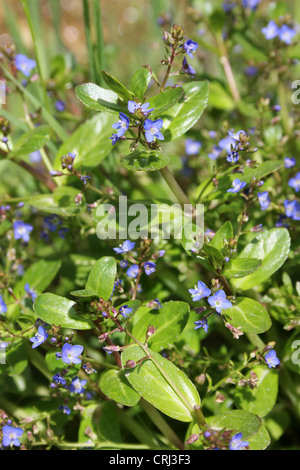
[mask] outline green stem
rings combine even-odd
[[[175,196],[182,207],[186,204],[191,205],[190,201],[184,192],[175,179],[170,170],[167,166],[159,170],[162,176]]]

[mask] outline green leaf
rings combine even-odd
[[[86,83],[76,87],[76,95],[79,100],[86,106],[94,110],[99,111],[107,111],[115,113],[119,113],[120,111],[124,111],[125,107],[119,99],[118,95],[114,92],[110,90],[105,89],[95,84],[91,83]]]
[[[267,365],[259,365],[251,370],[257,375],[258,379],[257,386],[253,389],[249,387],[236,387],[234,395],[234,400],[237,407],[258,415],[261,417],[265,417],[273,408],[275,406],[278,392],[278,374],[275,370],[267,368]],[[247,377],[249,377],[248,373]]]
[[[93,267],[89,275],[88,279],[86,283],[85,289],[93,292],[101,298],[106,301],[110,298],[113,290],[116,274],[117,267],[115,259],[111,257],[103,257],[97,261]]]
[[[101,75],[101,76],[110,89],[116,93],[120,98],[126,101],[131,100],[134,98],[134,93],[133,93],[129,90],[114,77],[106,72],[102,70]]]
[[[150,325],[157,329],[155,333],[149,338],[148,342],[149,346],[152,350],[157,351],[164,349],[178,340],[183,330],[187,323],[189,311],[190,309],[187,303],[179,301],[171,301],[163,304],[162,308],[149,311],[150,312],[144,314],[134,327],[132,332],[135,337],[142,342],[144,341],[147,329]]]
[[[164,91],[157,95],[156,95],[149,99],[150,104],[149,109],[154,108],[154,110],[151,114],[151,119],[155,119],[162,116],[160,115],[175,105],[183,95],[183,89],[181,86],[177,86],[173,88],[168,88]]]
[[[170,159],[166,154],[153,150],[148,151],[146,150],[139,150],[131,153],[123,158],[122,157],[121,164],[127,169],[133,171],[155,171],[160,169],[166,166],[170,163]]]
[[[142,99],[143,99],[144,96],[147,90],[149,84],[151,80],[151,73],[148,69],[143,67],[144,68],[139,69],[134,75],[131,80],[130,86],[130,90],[134,93],[137,98]]]
[[[233,238],[233,230],[232,225],[230,221],[226,221],[224,225],[218,230],[212,239],[209,243],[209,246],[212,246],[218,249],[218,250],[222,250],[224,247],[224,240],[228,241]]]
[[[80,289],[82,290],[78,290],[70,292],[71,295],[75,297],[83,298],[87,298],[98,297],[98,295],[94,292],[90,290],[84,289]]]
[[[238,258],[230,261],[226,264],[224,268],[222,273],[225,277],[229,278],[241,278],[246,276],[257,270],[261,265],[262,261],[257,259]]]
[[[237,433],[242,433],[245,440],[257,434],[261,427],[262,423],[259,417],[254,414],[247,411],[241,410],[234,410],[226,412],[224,415],[215,416],[207,419],[208,424],[212,429],[219,430],[225,429],[226,430],[231,430]]]
[[[237,327],[241,327],[241,330],[246,333],[252,333],[259,334],[264,332],[268,330],[271,326],[271,321],[268,313],[262,305],[258,302],[250,298],[238,297],[236,302],[231,308],[227,309],[224,313],[230,324],[237,328]]]
[[[140,396],[134,389],[130,384],[126,378],[123,370],[118,371],[116,370],[109,370],[101,375],[99,384],[100,388],[105,395],[116,402],[131,407],[137,404],[140,400]]]
[[[45,293],[38,296],[34,304],[34,309],[37,316],[47,323],[62,327],[63,328],[69,328],[79,330],[84,330],[93,328],[93,323],[89,320],[78,314],[74,308],[75,302],[63,297],[50,293]]]
[[[109,138],[112,134],[112,124],[116,122],[116,117],[108,113],[103,112],[86,121],[78,127],[68,139],[67,138],[57,152],[54,163],[54,168],[58,170],[61,168],[61,157],[70,152],[74,153],[76,156],[74,163],[74,168],[91,168],[97,166],[111,152],[112,146],[111,140]]]
[[[51,134],[51,130],[49,126],[39,126],[23,134],[17,142],[13,149],[9,154],[9,158],[10,157],[14,158],[27,155],[42,148],[50,139]]]
[[[113,404],[107,401],[100,404],[102,405],[93,404],[86,406],[83,410],[78,433],[78,442],[85,442],[89,440],[92,442],[107,441],[114,443],[120,443],[121,441],[120,427],[115,408]]]
[[[219,261],[223,261],[224,259],[224,257],[220,251],[209,243],[203,245],[202,249],[207,256],[212,259],[214,258]]]
[[[168,380],[163,376],[159,369],[152,360],[147,358],[141,362],[134,368],[125,370],[125,375],[132,386],[142,397],[158,409],[167,415],[180,421],[189,422],[193,420],[193,415],[191,410],[196,406],[200,406],[200,398],[196,389],[184,373],[172,363],[157,353],[149,350],[152,355],[167,376]],[[134,345],[126,348],[122,354],[122,361],[123,367],[129,359],[137,362],[148,356],[139,346]],[[189,408],[185,400],[190,404]],[[171,387],[169,380],[173,383]]]
[[[17,284],[14,289],[15,296],[24,295],[24,287],[27,282],[31,289],[41,293],[49,286],[57,274],[61,266],[61,261],[53,261],[41,260],[32,265],[29,269],[27,269],[22,279]]]
[[[32,196],[28,202],[32,206],[41,211],[65,217],[71,217],[81,213],[85,208],[85,204],[83,203],[80,205],[76,205],[75,198],[78,194],[79,190],[72,187],[65,186],[63,187],[58,187],[51,193],[47,194],[43,194]]]
[[[233,285],[236,289],[248,290],[258,285],[267,280],[282,266],[286,259],[287,259],[290,247],[290,237],[288,229],[279,227],[261,233],[250,243],[244,248],[237,259],[241,258],[258,259],[262,259],[262,264],[256,271],[249,275],[240,279],[235,279],[232,281]]]
[[[194,81],[183,85],[184,94],[177,104],[164,115],[160,116],[164,121],[164,125],[162,131],[166,142],[177,139],[186,133],[200,118],[207,104],[208,100],[209,88],[207,81],[200,82]]]
[[[234,109],[235,105],[235,104],[231,96],[218,81],[210,81],[209,84],[209,96],[208,105],[218,109],[230,111]]]
[[[271,442],[270,436],[268,432],[268,431],[264,425],[263,424],[257,434],[248,439],[249,446],[250,450],[263,450],[267,448]]]

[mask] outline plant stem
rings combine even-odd
[[[182,207],[186,204],[191,205],[190,201],[184,192],[175,179],[170,170],[167,166],[159,170],[162,176],[175,196]]]

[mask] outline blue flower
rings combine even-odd
[[[255,10],[261,2],[261,0],[243,0],[243,6],[246,8],[250,8],[251,10]]]
[[[194,286],[194,289],[189,289],[189,292],[192,296],[192,300],[195,302],[203,298],[207,297],[211,294],[211,290],[201,281],[198,281],[197,285]]]
[[[30,153],[29,157],[29,161],[32,163],[40,163],[42,161],[42,157],[40,152],[41,151],[37,150],[35,151],[31,153]]]
[[[244,69],[244,72],[247,76],[252,77],[256,76],[258,72],[258,68],[256,66],[250,65],[248,66]]]
[[[34,302],[37,296],[36,292],[32,289],[30,289],[30,287],[28,283],[26,283],[24,287],[25,291],[26,292],[28,296],[30,296],[33,302]]]
[[[0,314],[6,313],[7,311],[7,307],[2,296],[0,294]]]
[[[72,392],[80,394],[80,393],[84,393],[85,389],[84,388],[85,384],[86,386],[87,380],[80,380],[79,377],[75,377],[73,378],[69,388],[69,391]]]
[[[71,411],[69,407],[65,405],[62,405],[58,407],[58,409],[63,411],[64,414],[70,415],[71,413]]]
[[[62,112],[65,110],[65,105],[64,101],[60,100],[57,100],[55,103],[55,109],[56,107],[57,111]]]
[[[262,210],[266,210],[269,206],[271,202],[270,197],[269,199],[269,194],[266,190],[265,192],[259,192],[257,196],[258,196],[258,200],[260,204]]]
[[[22,54],[17,54],[15,58],[15,65],[17,69],[18,70],[22,72],[26,77],[29,77],[32,69],[35,67],[36,67],[36,62],[32,59],[29,58]]]
[[[288,181],[288,185],[293,188],[294,188],[297,193],[300,189],[300,172],[298,172],[295,176]]]
[[[133,265],[132,265],[127,269],[126,274],[128,277],[132,278],[136,278],[138,274],[139,270],[139,266],[135,264]]]
[[[221,150],[226,150],[229,154],[232,150],[232,147],[236,147],[236,141],[233,139],[228,135],[229,136],[227,136],[219,141],[218,146]]]
[[[229,449],[232,450],[242,450],[249,445],[249,443],[245,441],[242,441],[242,438],[243,434],[241,433],[236,433],[232,438],[229,444]]]
[[[147,119],[144,123],[145,137],[148,143],[152,143],[155,139],[156,138],[159,140],[164,140],[164,137],[160,131],[163,125],[163,121],[162,119],[158,119],[154,121]]]
[[[115,145],[120,139],[117,134],[112,134],[112,136],[108,138],[112,140],[112,145]]]
[[[218,290],[214,295],[208,298],[208,302],[211,306],[211,307],[215,308],[217,313],[221,313],[222,309],[227,309],[232,307],[232,303],[228,300],[226,299],[226,295],[224,291],[222,290]]]
[[[25,243],[29,242],[30,236],[30,232],[34,229],[32,228],[34,227],[29,224],[27,224],[22,221],[15,221],[13,225],[14,232],[14,236],[15,240],[17,240],[22,239]]]
[[[220,156],[222,152],[222,148],[221,148],[216,145],[215,145],[210,153],[208,153],[208,157],[213,160],[215,160],[220,157]]]
[[[187,138],[185,142],[185,153],[188,155],[195,155],[199,154],[199,152],[202,146],[202,143],[191,138]]]
[[[269,40],[273,39],[278,36],[280,30],[276,23],[272,20],[271,20],[266,27],[262,28],[262,32],[265,36],[267,40]]]
[[[127,315],[131,313],[133,310],[134,309],[127,306],[129,305],[124,305],[119,308],[119,313],[125,318],[127,318]]]
[[[283,25],[279,30],[278,35],[281,41],[288,45],[292,44],[292,40],[295,35],[296,35],[296,31],[286,25]]]
[[[229,137],[235,141],[235,142],[239,143],[241,139],[241,133],[242,135],[246,135],[246,134],[244,130],[240,130],[236,132],[228,131],[228,133]]]
[[[204,320],[199,320],[194,322],[196,326],[195,325],[195,329],[203,328],[205,332],[206,333],[207,333],[209,326],[207,320],[208,319],[202,319]]]
[[[136,101],[129,100],[128,103],[128,111],[133,114],[137,112],[139,112],[145,117],[147,117],[153,110],[154,112],[154,108],[148,109],[150,105],[148,102],[143,104],[135,102]]]
[[[135,242],[131,242],[130,240],[126,240],[123,244],[119,245],[120,246],[112,249],[116,252],[116,253],[121,254],[131,251],[134,247],[135,246]]]
[[[281,363],[277,356],[275,350],[270,350],[265,356],[265,360],[269,368],[274,368]]]
[[[239,156],[238,152],[234,151],[233,151],[229,153],[226,159],[229,163],[237,163],[238,159],[239,161]]]
[[[128,128],[129,128],[130,120],[124,113],[120,112],[119,115],[119,120],[118,122],[113,124],[112,127],[115,129],[117,129],[117,134],[118,138],[122,137],[125,133]]]
[[[184,56],[182,64],[182,68],[181,70],[186,73],[192,76],[196,75],[196,70],[189,64],[188,63],[186,57]]]
[[[32,348],[35,348],[39,346],[46,341],[49,335],[43,326],[39,326],[38,329],[38,331],[34,337],[30,338],[30,341],[33,343]]]
[[[2,442],[3,446],[10,446],[14,445],[16,446],[20,446],[19,436],[20,437],[21,437],[24,431],[20,428],[11,426],[6,424],[3,428],[3,440]]]
[[[296,164],[296,159],[293,157],[285,157],[284,162],[285,162],[284,165],[286,168],[291,168],[295,166]]]
[[[233,180],[232,184],[232,188],[228,189],[227,192],[237,193],[245,187],[247,183],[245,182],[243,182],[237,178]]]
[[[59,374],[61,373],[56,373],[53,377],[53,379],[55,383],[63,385],[63,386],[66,385],[66,380]]]
[[[299,212],[300,208],[300,204],[295,200],[290,201],[285,199],[284,204],[286,217],[293,218],[295,213]]]
[[[80,180],[85,184],[83,185],[87,184],[88,181],[91,180],[91,177],[87,175],[82,175],[80,178]]]
[[[188,55],[189,57],[193,59],[194,58],[192,54],[192,52],[194,52],[196,51],[198,47],[198,43],[189,39],[183,45],[184,50]]]
[[[156,266],[154,262],[148,261],[149,262],[145,262],[143,268],[144,266],[144,270],[147,276],[148,275],[149,275],[155,272],[156,268]]]
[[[62,353],[56,353],[57,357],[61,357],[62,361],[66,363],[67,364],[79,364],[83,361],[78,357],[82,354],[84,348],[80,345],[76,345],[72,346],[71,344],[67,343],[63,345],[62,349]]]

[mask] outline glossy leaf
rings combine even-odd
[[[228,221],[219,229],[218,229],[216,233],[212,239],[209,243],[209,246],[212,246],[218,249],[218,250],[222,250],[224,247],[224,240],[228,241],[233,238],[233,230],[232,225],[230,221]]]
[[[233,410],[229,411],[222,415],[218,415],[207,419],[208,424],[212,429],[221,430],[231,430],[237,433],[242,433],[245,440],[257,434],[261,427],[262,423],[260,418],[254,414],[247,411],[241,410]]]
[[[145,359],[133,369],[125,369],[125,375],[130,383],[140,395],[158,409],[167,415],[180,421],[188,422],[193,420],[192,413],[183,400],[162,374],[157,366],[149,359]],[[150,351],[153,356],[169,379],[179,392],[188,401],[192,408],[195,406],[200,406],[200,398],[196,389],[184,373],[172,363],[157,353]],[[147,357],[146,353],[137,345],[133,345],[126,348],[122,354],[122,363],[124,367],[128,360],[139,361],[143,358]]]
[[[50,127],[46,126],[39,126],[23,134],[17,142],[13,149],[9,154],[9,156],[14,158],[27,155],[42,148],[50,139],[51,135],[51,131]]]
[[[25,294],[24,287],[27,282],[31,289],[41,294],[51,283],[54,279],[58,272],[61,266],[61,261],[55,261],[41,260],[29,267],[24,274],[21,281],[19,281],[15,287],[14,292],[16,296],[23,295]]]
[[[99,384],[100,388],[105,395],[116,402],[130,407],[135,405],[140,401],[140,396],[130,384],[126,378],[123,370],[118,371],[116,370],[109,370],[101,375]]]
[[[156,95],[149,99],[150,104],[149,109],[154,108],[154,110],[151,114],[150,118],[155,119],[160,118],[163,113],[174,106],[179,100],[183,95],[183,89],[181,86],[177,86],[173,88],[168,88],[164,91],[157,95]]]
[[[284,263],[288,256],[290,245],[290,236],[288,230],[285,228],[275,228],[261,233],[250,243],[241,252],[238,258],[261,259],[263,264],[253,273],[240,279],[236,279],[232,281],[235,288],[245,290],[250,289],[269,279]]]
[[[179,138],[187,132],[200,118],[207,105],[209,90],[208,82],[205,81],[201,82],[194,81],[183,85],[184,94],[177,104],[172,107],[168,112],[160,116],[164,121],[164,125],[162,131],[166,141],[174,140]]]
[[[31,197],[29,201],[30,205],[43,212],[54,214],[65,217],[71,217],[81,213],[85,208],[84,202],[80,205],[76,205],[75,198],[78,194],[79,190],[72,187],[63,186],[65,187],[57,187],[52,193],[46,194],[42,194]]]
[[[50,293],[45,293],[38,296],[34,304],[34,309],[37,317],[48,323],[63,327],[61,328],[68,328],[80,330],[84,330],[93,328],[93,323],[76,312],[75,307],[75,302],[63,297]]]
[[[131,100],[134,98],[134,94],[129,90],[121,83],[114,77],[108,73],[102,70],[101,75],[101,76],[110,89],[116,93],[120,98],[126,101]]]
[[[250,298],[238,297],[236,303],[234,303],[232,308],[227,309],[224,313],[228,319],[229,323],[236,327],[240,327],[243,332],[259,334],[264,332],[268,330],[271,326],[271,321],[268,313],[264,307],[258,302]]]
[[[256,271],[261,265],[262,261],[254,258],[252,259],[242,258],[238,258],[232,260],[227,263],[224,268],[222,273],[225,277],[229,278],[241,278],[246,276]]]
[[[148,343],[150,348],[155,351],[158,351],[163,349],[174,343],[180,336],[187,323],[189,311],[190,309],[188,303],[177,301],[171,301],[163,304],[162,308],[149,311],[148,313],[144,314],[137,324],[134,327],[132,331],[133,335],[142,342],[145,340],[146,332],[149,326],[157,328],[156,332],[149,338]]]
[[[151,80],[151,72],[146,68],[141,68],[134,74],[131,80],[130,86],[130,90],[134,93],[137,98],[143,99],[144,96],[147,90],[149,84]]]
[[[121,164],[127,169],[133,171],[155,171],[160,169],[168,165],[170,161],[169,157],[165,154],[158,151],[152,150],[149,151],[145,150],[139,150],[131,153],[123,158],[122,157]]]
[[[113,290],[116,273],[116,262],[114,258],[110,257],[103,257],[97,261],[93,267],[89,275],[85,288],[90,291],[94,292],[99,297],[106,301],[110,298]]]
[[[105,89],[95,84],[91,83],[86,83],[76,87],[76,95],[79,100],[87,107],[97,111],[106,111],[110,112],[117,113],[124,110],[125,106],[120,101],[118,95],[114,91]]]

